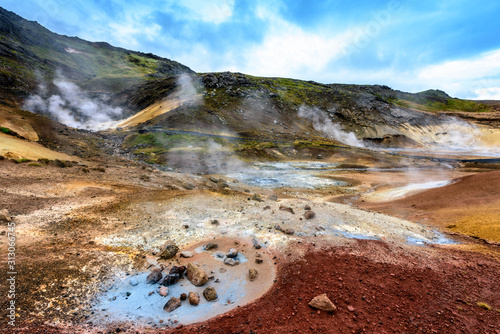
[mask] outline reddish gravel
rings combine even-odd
[[[440,255],[427,256],[424,263],[418,254],[396,252],[380,241],[359,240],[348,247],[321,250],[311,244],[301,246],[307,250],[303,258],[285,263],[281,267],[278,281],[269,293],[256,302],[201,324],[173,329],[171,333],[390,333],[500,333],[500,274],[500,264],[494,260],[485,259],[484,255],[452,250],[439,250]],[[314,297],[325,292],[338,308],[333,314],[311,310],[307,303]],[[372,259],[374,254],[380,258],[393,257],[399,264],[382,263]],[[494,309],[488,311],[478,306],[478,301],[487,303]],[[352,306],[355,310],[349,311],[348,306]]]

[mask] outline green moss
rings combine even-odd
[[[0,130],[2,133],[9,134],[12,132],[9,128],[4,127],[0,127]]]

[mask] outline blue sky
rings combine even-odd
[[[67,1],[59,0],[1,0],[0,5],[30,20],[35,20],[52,31],[93,41],[106,41],[113,45],[139,51],[148,52],[179,61],[198,72],[233,71],[262,76],[287,77],[329,83],[384,84],[396,89],[413,92],[434,88],[441,89],[453,96],[465,98],[500,99],[500,2],[495,0],[478,2],[467,0],[388,0],[324,0],[172,0],[168,1],[106,0]]]

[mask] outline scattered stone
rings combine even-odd
[[[131,278],[129,281],[130,285],[135,286],[139,285],[138,284],[138,282],[136,278]]]
[[[304,215],[305,218],[307,219],[311,219],[315,217],[315,213],[312,211],[306,211]]]
[[[179,253],[180,257],[185,258],[190,258],[194,256],[194,252],[192,251],[183,251]]]
[[[292,235],[296,232],[292,229],[290,228],[288,228],[284,230],[284,233],[288,235]]]
[[[225,260],[224,258],[224,263],[228,265],[233,266],[237,265],[241,262],[240,261],[233,258],[226,258]]]
[[[315,297],[309,302],[309,306],[316,309],[328,312],[332,312],[336,310],[336,306],[331,301],[326,294],[322,294]]]
[[[312,210],[311,206],[309,205],[305,205],[304,210],[308,211]]]
[[[168,287],[162,286],[158,286],[157,288],[157,292],[160,296],[165,297],[167,296],[169,292]]]
[[[199,305],[200,299],[200,297],[198,293],[196,292],[189,292],[188,294],[188,298],[190,305],[196,306]]]
[[[279,210],[289,212],[293,214],[295,214],[294,210],[293,209],[293,208],[287,206],[281,205],[279,206]]]
[[[185,270],[186,272],[186,267],[184,266],[173,266],[165,277],[159,281],[159,284],[162,285],[166,286],[176,284],[179,279],[183,277]]]
[[[216,219],[212,220],[209,222],[213,225],[220,225],[220,222]]]
[[[209,180],[215,183],[218,183],[218,179],[213,176],[209,176]]]
[[[180,300],[183,301],[187,299],[187,294],[186,293],[182,293],[180,296]]]
[[[257,258],[256,260],[255,258],[255,262],[258,264],[259,264],[263,263],[263,259]]]
[[[147,275],[146,282],[148,284],[155,284],[159,282],[162,278],[162,270],[159,268],[154,268],[148,276]]]
[[[349,305],[348,304],[347,308],[350,312],[354,312],[355,310],[355,308],[353,306]]]
[[[278,199],[277,195],[273,194],[269,196],[269,199],[273,201],[278,201]]]
[[[214,243],[209,243],[205,245],[204,248],[204,249],[208,251],[209,250],[217,249],[218,248],[218,244]]]
[[[212,301],[217,299],[218,297],[217,293],[216,292],[215,288],[214,288],[210,286],[203,291],[203,295],[207,301]]]
[[[166,242],[161,248],[159,257],[165,259],[169,259],[174,257],[178,251],[179,250],[178,246],[173,243],[169,242]]]
[[[226,254],[226,257],[229,258],[236,258],[238,255],[238,251],[236,249],[232,248],[231,249],[230,248]]]
[[[184,229],[188,229],[189,227],[189,225],[188,224],[184,224],[183,227]]]
[[[261,247],[260,243],[258,242],[256,238],[254,238],[252,239],[253,247],[256,249],[260,249]]]
[[[0,221],[5,221],[10,222],[12,219],[8,210],[7,209],[4,209],[0,210]]]
[[[250,270],[249,268],[249,273],[248,273],[250,281],[254,281],[258,276],[258,271],[256,269],[252,268]]]
[[[264,211],[267,210],[271,209],[271,206],[267,205],[263,208]]]
[[[201,268],[196,265],[189,263],[187,267],[187,277],[190,282],[194,285],[197,286],[202,286],[206,283],[208,279],[207,275]]]
[[[256,194],[254,194],[252,198],[252,200],[258,201],[259,202],[263,202],[263,200],[261,196],[262,195]]]
[[[184,188],[188,190],[192,190],[196,187],[191,183],[186,183],[182,185],[184,186]]]
[[[181,306],[181,301],[179,298],[173,297],[164,305],[164,310],[168,312],[171,312]]]

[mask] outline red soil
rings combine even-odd
[[[392,249],[385,242],[359,240],[346,247],[321,248],[312,244],[297,245],[305,251],[304,257],[286,262],[281,266],[277,281],[271,291],[256,302],[240,308],[203,323],[172,329],[171,333],[387,333],[500,333],[500,275],[500,262],[473,253],[444,249],[435,252],[428,248],[409,253],[400,248]],[[312,310],[307,304],[314,297],[325,292],[338,308],[333,314]],[[483,301],[491,306],[493,310],[485,310],[476,304]],[[380,261],[376,259],[390,259],[390,263]]]

